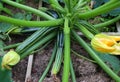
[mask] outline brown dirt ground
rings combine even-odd
[[[116,82],[112,80],[97,64],[91,62],[84,59],[80,58],[72,53],[71,52],[71,56],[73,63],[74,68],[77,81],[78,82]],[[42,51],[35,54],[34,55],[34,59],[33,63],[31,77],[31,81],[29,82],[38,82],[38,81],[45,69],[48,63],[51,56],[53,45],[54,44],[51,44],[48,46],[43,50]],[[13,78],[15,82],[24,82],[26,73],[27,66],[27,62],[28,58],[27,58],[23,60],[15,66],[14,66],[12,71],[13,73]],[[90,58],[86,51],[76,43],[72,43],[71,47],[75,50],[82,55]],[[46,77],[43,82],[54,82],[52,77],[51,76],[51,69],[50,69]],[[16,36],[12,39],[14,40],[13,42],[15,41],[19,42],[21,39],[18,37]],[[61,81],[62,73],[62,66],[61,69],[58,75],[58,79],[59,77]],[[70,81],[68,82],[72,82],[70,77]]]

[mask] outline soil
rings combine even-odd
[[[116,82],[110,78],[96,63],[93,63],[84,59],[80,58],[72,53],[71,54],[71,60],[72,58],[74,68],[77,81],[78,82]],[[51,56],[52,51],[53,47],[53,43],[52,43],[40,52],[34,54],[33,64],[32,68],[31,79],[29,82],[38,82],[38,81],[40,78],[42,74],[46,68],[47,65]],[[26,58],[22,60],[15,66],[14,66],[12,70],[13,74],[13,78],[14,82],[24,82],[25,80],[26,70],[27,68],[28,58]],[[90,58],[86,51],[80,46],[76,43],[73,43],[73,41],[71,46],[72,48],[73,49],[82,55]],[[43,82],[54,82],[53,78],[51,76],[51,70],[50,68],[49,72]],[[21,39],[21,38],[18,37],[20,36],[12,36],[12,43],[9,44],[11,44],[16,42],[20,42],[24,40],[22,39],[25,39],[25,37]],[[61,81],[62,75],[62,69],[63,65],[62,64],[61,69],[58,75],[57,76]],[[27,3],[27,4],[36,8],[36,6],[32,4],[32,2],[32,0],[27,0],[25,1],[31,2],[31,3]],[[68,82],[72,82],[70,76],[70,81]],[[16,11],[19,12],[19,11],[20,10]]]
[[[96,63],[91,62],[84,59],[80,58],[72,53],[71,52],[71,56],[74,68],[77,81],[78,82],[116,82],[110,78]],[[53,47],[53,43],[51,43],[51,44],[41,51],[38,51],[40,52],[34,54],[33,65],[32,67],[31,78],[29,82],[38,82],[42,74],[46,68],[48,63],[51,56],[52,51]],[[26,70],[27,68],[28,58],[26,58],[22,60],[21,59],[20,63],[19,63],[15,66],[14,66],[12,70],[13,74],[13,78],[14,82],[24,82],[25,80]],[[87,57],[90,58],[88,53],[80,46],[76,43],[74,42],[73,41],[71,46],[72,48],[73,49],[82,55]],[[51,76],[51,69],[50,69],[43,82],[54,82],[53,78]],[[19,37],[15,36],[11,36],[13,37],[13,41],[12,41],[14,44],[14,40],[16,42],[22,41]],[[61,81],[62,75],[62,71],[63,65],[62,63],[61,69],[58,75],[57,76]],[[71,76],[69,82],[71,82]]]

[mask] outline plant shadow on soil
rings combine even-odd
[[[71,52],[71,56],[74,68],[77,81],[78,82],[116,82],[112,80],[97,64],[91,62],[84,59],[80,58],[72,53]],[[51,44],[41,51],[37,53],[34,54],[33,64],[32,68],[31,77],[31,81],[28,82],[38,82],[38,81],[40,78],[42,74],[46,68],[48,63],[51,56],[52,51],[54,43],[51,43]],[[28,57],[22,60],[16,65],[14,66],[12,70],[13,80],[16,82],[23,82],[25,81],[26,69],[27,69]],[[81,46],[74,42],[71,42],[71,45],[72,49],[73,49],[82,55],[90,58],[89,55]],[[51,69],[50,69],[43,82],[54,82],[53,78],[51,76]],[[11,36],[13,37],[12,41],[13,43],[16,42],[23,41],[17,36]],[[63,65],[62,63],[61,69],[58,75],[57,75],[60,80],[62,79],[62,73]],[[70,78],[69,82],[72,82],[71,77]]]

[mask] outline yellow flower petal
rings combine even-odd
[[[110,47],[104,43],[99,40],[100,39],[94,38],[93,38],[91,42],[92,47],[97,51],[105,53],[113,52],[115,49],[116,48]]]
[[[117,56],[119,54],[120,56],[120,43],[118,43],[120,40],[120,36],[111,36],[103,34],[99,34],[95,35],[95,37],[91,40],[91,44],[93,48],[97,51],[104,53],[116,54]],[[117,41],[118,41],[118,42],[117,43]]]
[[[2,63],[2,67],[5,68],[10,66],[8,65],[13,65],[17,64],[20,60],[20,57],[14,50],[10,50],[8,53],[3,56]]]
[[[120,55],[120,43],[115,44],[113,47],[116,49],[112,52],[111,53],[111,54],[118,55]]]
[[[120,41],[120,36],[109,36],[116,41]]]
[[[111,37],[111,36],[106,35],[101,33],[101,34],[94,35],[96,36],[93,38],[98,38],[100,41],[108,46],[111,46],[115,44],[117,42],[112,38]]]

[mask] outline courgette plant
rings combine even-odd
[[[24,59],[26,57],[32,53],[35,53],[38,48],[42,49],[44,47],[50,43],[51,41],[56,43],[52,53],[50,61],[45,71],[41,77],[39,81],[40,82],[42,82],[45,76],[52,65],[53,63],[52,72],[52,77],[53,75],[55,79],[57,74],[58,73],[61,66],[62,60],[64,65],[63,68],[62,82],[69,82],[69,77],[71,74],[72,78],[72,82],[76,82],[74,71],[71,58],[71,40],[73,40],[79,43],[90,55],[101,68],[113,79],[117,82],[120,82],[120,77],[114,72],[115,71],[110,69],[110,67],[106,65],[102,59],[100,58],[99,54],[101,54],[105,55],[107,53],[101,53],[95,50],[82,39],[77,33],[78,31],[82,32],[84,36],[86,36],[89,40],[93,40],[92,39],[95,35],[101,33],[95,28],[100,28],[106,26],[107,26],[119,20],[120,19],[120,15],[106,22],[94,25],[91,25],[88,21],[89,19],[108,12],[116,8],[120,7],[120,0],[111,0],[104,4],[94,9],[90,9],[89,5],[88,4],[92,0],[63,0],[62,3],[57,0],[49,0],[49,5],[51,10],[53,10],[57,13],[58,17],[56,18],[52,16],[44,10],[39,10],[28,6],[23,4],[21,4],[11,0],[0,0],[1,4],[5,4],[24,10],[24,12],[29,12],[36,15],[41,17],[42,19],[41,21],[31,20],[33,21],[23,20],[17,19],[10,16],[2,15],[0,15],[0,22],[3,22],[15,25],[18,27],[14,30],[21,29],[22,29],[26,27],[33,28],[39,28],[24,41],[20,43],[15,44],[2,47],[1,50],[12,49],[14,48],[14,51],[20,56],[20,60]],[[3,58],[5,57],[0,55],[1,59],[7,59],[2,61],[4,61],[4,63],[1,61],[4,64],[1,64],[0,74],[0,78],[4,77],[1,73],[7,74],[5,76],[9,75],[7,71],[10,70],[10,69],[12,65],[17,63],[19,58],[14,57],[14,53],[11,53],[7,58]],[[9,61],[11,62],[6,62],[11,58],[14,59]],[[9,78],[7,82],[12,82]],[[46,9],[50,9],[48,8],[46,7]],[[55,61],[54,63],[54,59],[55,57]],[[7,81],[2,81],[5,82]]]

